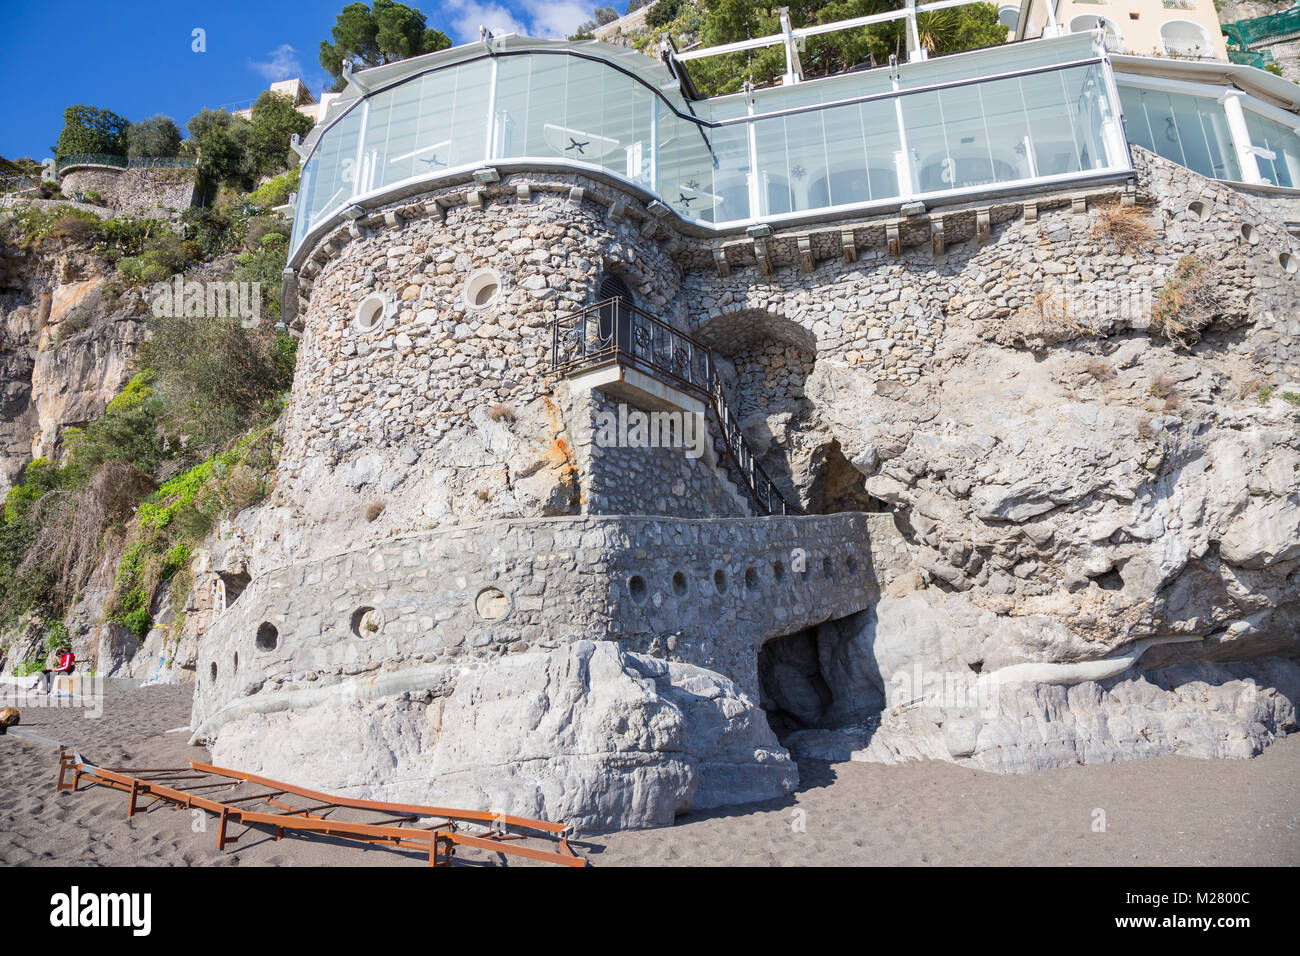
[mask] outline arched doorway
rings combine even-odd
[[[593,302],[602,304],[599,313],[598,333],[601,343],[601,350],[632,352],[631,333],[631,320],[635,304],[633,293],[623,278],[616,273],[605,271],[598,276],[593,289]]]

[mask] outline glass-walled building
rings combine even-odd
[[[400,190],[467,174],[483,166],[591,171],[623,182],[702,228],[731,229],[758,222],[786,223],[831,214],[897,207],[903,201],[948,201],[1026,186],[1122,178],[1131,170],[1128,143],[1140,145],[1208,177],[1254,185],[1300,188],[1299,96],[1294,84],[1242,65],[1108,54],[1100,29],[708,99],[689,98],[669,65],[631,50],[592,42],[541,41],[509,35],[357,73],[302,148],[306,158],[295,213],[294,248],[353,204],[372,204]]]
[[[1300,89],[1291,82],[1249,66],[1199,61],[1166,61],[1150,57],[1115,56],[1112,61],[1128,141],[1211,178],[1257,186],[1300,188],[1300,118],[1293,110],[1300,105]]]
[[[728,228],[756,221],[800,218],[825,210],[853,210],[1046,182],[1065,182],[1124,174],[1130,167],[1113,79],[1098,34],[1085,34],[996,48],[709,99],[688,99],[666,65],[633,51],[596,43],[542,41],[510,36],[407,60],[359,73],[308,139],[295,219],[294,246],[346,207],[412,185],[491,164],[593,170],[626,182],[667,204],[684,219],[704,226]]]

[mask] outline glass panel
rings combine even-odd
[[[1150,125],[1148,120],[1142,91],[1129,87],[1121,86],[1118,90],[1121,102],[1126,134],[1129,142],[1141,146],[1154,152],[1158,152],[1155,147]]]
[[[1060,71],[1059,75],[1065,95],[1067,114],[1079,152],[1079,170],[1100,169],[1108,166],[1102,132],[1102,123],[1104,118],[1103,99],[1099,70],[1094,66],[1090,66]]]
[[[895,101],[891,99],[860,104],[858,108],[866,143],[867,181],[872,201],[894,198],[902,194],[897,170],[903,154],[899,136],[898,113]]]
[[[1240,172],[1222,106],[1212,98],[1168,93],[1127,86],[1119,88],[1129,141],[1150,149],[1164,157],[1210,178],[1239,180]]]
[[[1033,159],[1038,176],[1050,176],[1076,172],[1082,169],[1079,148],[1075,134],[1075,119],[1066,98],[1066,88],[1060,71],[1032,75],[1019,78],[1033,149]]]
[[[702,197],[702,201],[692,204],[690,214],[696,218],[714,222],[750,219],[748,190],[750,175],[747,126],[739,125],[711,130],[709,134],[716,162],[713,171],[713,195]]]
[[[1275,155],[1273,159],[1257,155],[1257,162],[1260,173],[1266,180],[1275,185],[1294,188],[1300,181],[1300,140],[1294,131],[1246,109],[1245,114],[1248,131],[1253,145],[1262,149],[1272,151]]]
[[[356,153],[365,107],[363,102],[339,119],[323,137],[313,157],[314,169],[307,185],[300,185],[299,211],[307,210],[307,222],[304,231],[350,200],[357,191],[359,175],[356,159]]]
[[[911,164],[912,190],[918,192],[931,192],[954,188],[955,164],[949,154],[947,140],[944,134],[944,120],[939,92],[928,92],[902,97],[902,106],[908,151]]]
[[[449,165],[456,166],[481,163],[488,156],[487,139],[488,119],[487,115],[491,89],[491,65],[484,60],[445,72],[455,84],[454,103],[446,136],[431,137],[435,143],[450,139]],[[426,95],[424,102],[429,103]]]
[[[939,93],[943,113],[952,177],[948,188],[965,188],[983,185],[1011,178],[1012,168],[1001,165],[995,170],[991,154],[978,85],[969,85],[944,90]]]
[[[982,84],[978,89],[988,131],[991,155],[999,180],[1027,179],[1034,176],[1032,143],[1019,79],[1008,79]]]

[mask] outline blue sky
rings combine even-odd
[[[65,0],[53,6],[24,0],[0,0],[0,55],[18,86],[0,105],[0,156],[42,158],[52,155],[66,106],[78,104],[107,108],[133,121],[163,112],[182,125],[201,108],[245,107],[273,80],[300,76],[318,97],[328,78],[317,62],[319,42],[328,39],[337,15],[349,0],[235,0],[181,3],[150,0]],[[479,25],[543,37],[564,36],[589,17],[600,0],[406,0],[425,13],[428,25],[443,31],[457,44],[477,38]],[[193,52],[193,29],[205,30],[206,52]],[[627,0],[613,4],[622,13]]]

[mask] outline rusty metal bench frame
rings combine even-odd
[[[450,866],[458,847],[468,847],[572,867],[587,865],[569,844],[570,828],[560,824],[505,814],[347,798],[306,789],[265,777],[194,761],[182,768],[100,768],[61,747],[57,791],[76,792],[82,781],[129,793],[128,818],[162,800],[184,808],[202,809],[219,817],[217,840],[220,851],[241,838],[227,832],[231,824],[272,827],[278,841],[288,832],[313,833],[394,848],[427,851],[430,866]],[[375,824],[327,818],[330,813],[344,808],[378,814],[391,818]],[[234,790],[246,784],[270,789],[221,801],[195,791]],[[261,802],[275,808],[275,813],[246,808],[245,804]],[[311,802],[300,807],[280,798],[292,797]],[[546,841],[549,848],[523,844],[524,840]],[[141,798],[154,798],[142,809],[138,806]],[[467,825],[483,828],[479,833],[466,832]],[[433,821],[425,826],[410,825],[422,819]]]

